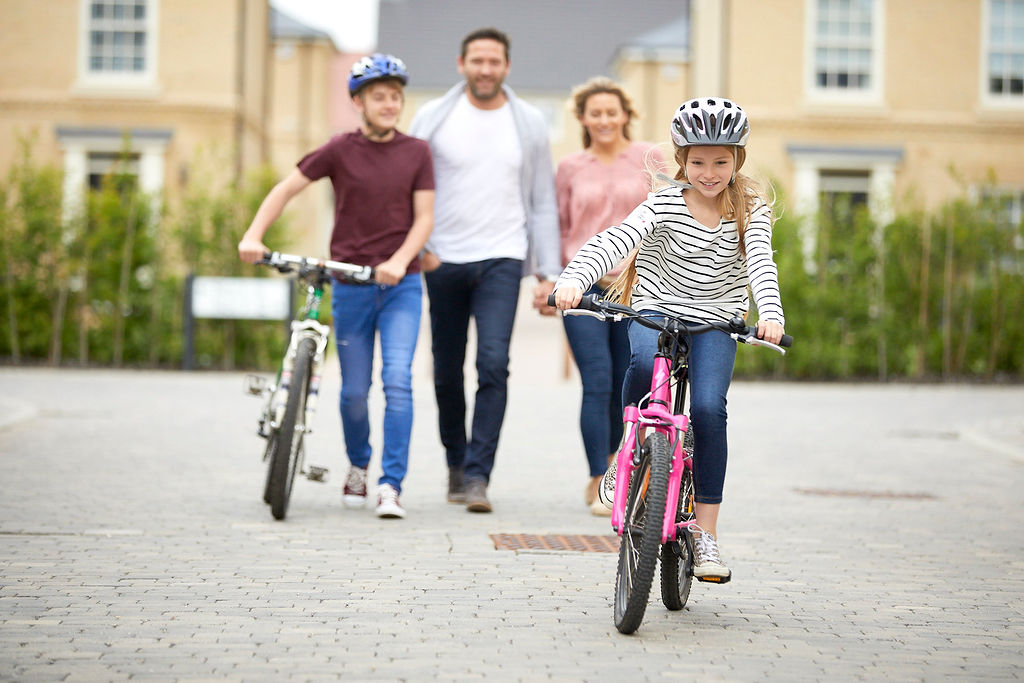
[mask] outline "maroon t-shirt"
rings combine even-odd
[[[391,257],[404,241],[413,223],[413,192],[419,190],[433,190],[435,186],[431,154],[427,142],[396,132],[392,140],[382,143],[370,141],[359,130],[337,136],[299,161],[297,168],[310,180],[330,177],[334,190],[336,209],[330,248],[331,259],[362,265],[376,266]],[[420,272],[419,258],[410,262],[407,273]]]

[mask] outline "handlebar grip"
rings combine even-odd
[[[790,348],[793,342],[793,336],[786,334],[784,334],[781,339],[779,345],[785,348]]]
[[[547,301],[547,305],[553,307],[555,306],[555,296],[553,293],[548,295]]]

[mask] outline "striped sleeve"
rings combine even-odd
[[[781,300],[777,267],[773,258],[771,208],[762,202],[757,205],[752,212],[744,236],[747,276],[758,311],[759,319],[773,321],[783,325],[785,321]]]
[[[649,199],[634,209],[620,225],[610,227],[592,237],[582,246],[563,271],[556,284],[555,289],[564,286],[574,286],[585,291],[595,284],[600,278],[613,269],[634,250],[651,230],[656,222],[655,214]]]

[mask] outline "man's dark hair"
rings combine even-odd
[[[504,32],[492,27],[488,27],[475,30],[468,34],[463,40],[461,46],[461,58],[465,58],[467,51],[468,44],[474,41],[484,39],[494,40],[501,43],[504,47],[506,61],[509,61],[510,53],[510,41],[508,37]]]

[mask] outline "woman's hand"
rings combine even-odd
[[[554,291],[556,307],[561,310],[566,310],[574,308],[581,300],[583,295],[583,291],[577,287],[571,286],[564,286]]]
[[[547,316],[555,316],[557,313],[556,309],[547,305],[548,296],[552,293],[554,287],[554,283],[548,280],[540,280],[533,290],[533,298],[532,307],[542,315]]]
[[[782,325],[773,321],[763,320],[759,320],[757,324],[757,337],[774,344],[779,344],[784,333],[784,329]]]

